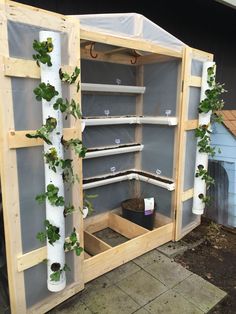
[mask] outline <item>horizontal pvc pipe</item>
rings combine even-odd
[[[81,91],[84,92],[106,92],[115,93],[134,94],[144,94],[146,89],[146,87],[138,86],[117,85],[105,84],[101,84],[85,83],[81,83]]]
[[[91,152],[87,152],[85,158],[83,159],[97,158],[95,157],[109,156],[119,154],[134,152],[137,152],[142,151],[144,146],[142,145],[138,145],[134,146],[130,146],[124,147],[118,148],[120,147],[109,149],[99,150]]]
[[[130,174],[117,176],[115,177],[105,179],[98,181],[83,184],[83,188],[84,190],[102,186],[115,183],[124,181],[129,180],[133,180],[133,179],[149,183],[166,189],[170,191],[173,191],[175,188],[175,184],[173,183],[167,183],[157,180],[136,173],[132,173]]]
[[[65,234],[64,206],[53,206],[46,198],[46,219],[54,226],[59,227],[60,239],[51,245],[47,240],[47,274],[48,272],[47,284],[48,290],[52,292],[57,292],[63,290],[66,285],[66,279],[65,272],[63,271],[58,281],[52,281],[50,277],[53,272],[50,266],[54,263],[59,263],[61,268],[63,268],[65,264],[65,254],[64,250]],[[49,38],[51,38],[54,47],[52,52],[50,53],[52,64],[51,68],[44,64],[40,64],[41,74],[41,81],[46,84],[48,83],[54,86],[59,93],[57,97],[61,97],[61,81],[58,74],[61,67],[61,45],[60,34],[56,32],[44,31],[40,31],[39,35],[40,41],[45,41]],[[54,110],[53,106],[56,96],[49,102],[43,99],[42,102],[43,124],[49,116],[57,119],[57,126],[50,135],[51,145],[44,143],[44,153],[48,153],[51,147],[55,147],[59,158],[63,158],[63,148],[61,142],[62,131],[63,129],[62,122],[63,118],[60,110]],[[62,175],[62,169],[57,168],[56,174],[52,169],[49,169],[48,164],[45,163],[45,186],[52,184],[59,188],[58,195],[64,197],[64,187]]]
[[[97,118],[86,118],[82,120],[85,124],[85,126],[91,126],[108,125],[129,124],[157,124],[173,126],[173,125],[177,125],[177,118],[175,117],[137,117],[133,116],[135,117],[117,117]]]
[[[199,196],[200,195],[206,196],[206,182],[200,177],[196,177],[195,175],[194,180],[194,190],[193,203],[192,212],[197,215],[202,215],[204,212],[205,204]],[[213,62],[206,62],[203,64],[202,81],[200,101],[204,100],[206,98],[205,91],[210,88],[207,81],[208,79],[208,68],[212,67],[216,64]],[[197,146],[196,154],[195,169],[195,173],[197,172],[199,164],[203,166],[206,171],[208,167],[208,154],[199,152],[199,147]],[[210,123],[211,116],[212,112],[210,111],[207,113],[200,113],[199,116],[199,126],[205,125],[209,125]],[[198,139],[197,144],[198,142],[202,139]]]

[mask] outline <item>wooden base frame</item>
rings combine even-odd
[[[151,231],[140,226],[122,217],[120,208],[112,211],[89,218],[85,221],[84,242],[85,251],[87,252],[84,262],[84,277],[85,283],[90,281],[103,274],[159,246],[171,240],[172,240],[173,230],[174,223],[167,217],[160,214],[156,213],[154,225],[154,229]],[[105,229],[105,228],[109,228],[127,238],[128,241],[119,245],[112,247],[94,235],[98,231]]]

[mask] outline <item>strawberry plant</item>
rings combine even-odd
[[[47,40],[42,42],[37,41],[39,40],[34,40],[33,44],[33,48],[37,53],[38,54],[33,54],[33,59],[36,60],[37,65],[40,66],[40,63],[47,64],[48,67],[52,66],[51,60],[51,56],[48,53],[52,52],[53,50],[52,38],[47,38]]]
[[[54,118],[50,117],[46,119],[46,123],[40,128],[37,130],[36,130],[35,134],[26,134],[26,137],[31,138],[40,138],[45,141],[48,145],[52,145],[52,143],[50,139],[49,138],[51,132],[55,129],[57,125],[57,120]]]
[[[47,238],[48,240],[48,242],[52,245],[58,240],[60,239],[59,228],[53,225],[47,220],[45,220],[44,225],[46,230],[43,232],[39,232],[36,237],[41,243],[45,242]]]

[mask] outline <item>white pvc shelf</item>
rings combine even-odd
[[[175,184],[169,180],[171,183],[164,182],[159,178],[154,179],[149,177],[148,174],[146,176],[145,173],[141,174],[136,173],[134,169],[133,171],[135,172],[127,174],[118,173],[114,174],[114,177],[110,177],[102,179],[97,181],[86,183],[83,184],[83,189],[85,190],[110,184],[115,183],[116,183],[128,180],[137,180],[161,187],[166,189],[172,192],[175,188]],[[88,178],[91,179],[96,179],[99,177],[95,177],[93,178]]]
[[[122,147],[112,147],[109,149],[103,149],[90,152],[87,152],[85,158],[83,159],[97,158],[95,157],[109,156],[114,155],[127,153],[136,152],[142,151],[144,146],[140,144],[137,144],[137,145]]]
[[[117,117],[97,118],[85,118],[82,120],[86,127],[87,126],[96,126],[109,125],[130,124],[149,124],[166,125],[173,126],[177,125],[178,121],[176,117],[161,117],[163,116],[155,117],[139,117],[133,116],[135,117]]]
[[[107,93],[111,93],[138,94],[144,94],[146,89],[146,87],[140,86],[133,86],[121,85],[101,84],[85,83],[81,83],[81,91],[84,92],[88,92]]]

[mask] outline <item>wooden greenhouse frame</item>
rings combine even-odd
[[[201,77],[191,75],[191,60],[211,61],[214,55],[185,46],[181,53],[160,46],[156,44],[133,38],[123,38],[81,28],[77,18],[65,16],[9,1],[0,0],[0,56],[1,60],[0,81],[0,128],[1,150],[1,183],[3,207],[10,302],[12,314],[21,313],[44,313],[83,289],[85,283],[171,240],[177,241],[200,223],[200,218],[182,230],[182,204],[193,197],[193,189],[184,190],[183,183],[183,176],[185,159],[186,135],[188,131],[193,130],[198,126],[198,120],[187,120],[189,87],[201,87]],[[115,210],[90,217],[84,221],[80,212],[73,214],[73,222],[79,231],[80,241],[86,252],[79,257],[74,257],[74,274],[73,283],[69,284],[62,292],[50,295],[38,303],[28,308],[26,302],[24,276],[24,271],[42,262],[46,257],[46,246],[26,253],[22,251],[20,208],[18,184],[17,159],[16,153],[17,149],[42,145],[42,141],[24,137],[29,130],[16,131],[14,125],[14,118],[11,79],[13,77],[39,79],[41,75],[39,69],[34,61],[10,57],[7,26],[7,21],[13,21],[39,27],[46,27],[51,30],[68,33],[69,63],[63,66],[69,73],[76,66],[80,66],[80,58],[88,59],[92,58],[86,46],[96,42],[116,46],[112,50],[98,54],[97,60],[115,63],[130,64],[130,55],[125,54],[127,50],[138,50],[150,52],[148,56],[139,56],[135,65],[138,69],[137,85],[142,85],[143,79],[143,64],[166,61],[175,58],[182,61],[178,80],[178,111],[177,116],[178,124],[175,128],[175,154],[174,159],[175,179],[175,189],[172,200],[173,206],[172,218],[157,214],[154,230],[150,231],[125,219],[120,216],[120,208]],[[121,234],[131,240],[115,247],[112,247],[92,234],[108,227]],[[64,137],[69,138],[74,135],[81,138],[81,121],[71,123],[69,128],[64,129]],[[73,185],[73,204],[82,204],[82,182]],[[138,116],[142,111],[142,94],[136,97],[136,112]],[[75,162],[75,171],[82,177],[82,159]],[[75,87],[70,85],[70,97],[76,98],[80,102],[81,95],[76,93]],[[141,140],[141,133],[137,127],[136,138]],[[138,168],[141,159],[137,157],[135,162]]]

